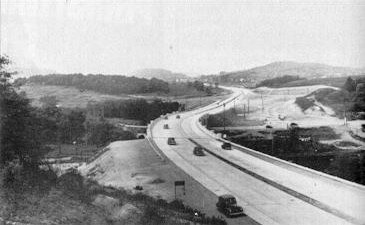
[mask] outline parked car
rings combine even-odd
[[[168,124],[164,124],[163,128],[165,129],[169,129],[169,128]]]
[[[169,146],[170,145],[176,145],[177,144],[174,138],[173,137],[169,137],[167,142]]]
[[[167,120],[168,120],[168,116],[164,116],[164,119]]]
[[[179,119],[180,119],[180,115],[176,115],[176,118]]]
[[[218,197],[218,201],[216,204],[217,207],[219,211],[223,213],[225,216],[229,217],[240,216],[244,216],[245,214],[242,207],[237,205],[237,201],[236,201],[235,197],[229,194],[225,194]]]
[[[362,124],[361,127],[362,132],[365,132],[365,124]]]
[[[221,147],[223,148],[221,149],[230,150],[232,149],[232,145],[230,143],[226,142],[224,142]]]
[[[194,146],[193,154],[197,156],[205,156],[204,149],[202,147],[198,146],[196,146],[195,148]]]

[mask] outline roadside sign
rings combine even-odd
[[[175,181],[175,186],[185,186],[185,181]]]
[[[175,200],[177,197],[177,192],[176,187],[179,186],[183,186],[183,195],[187,194],[186,193],[185,186],[185,181],[176,181],[174,182],[175,186],[174,185],[175,189]]]

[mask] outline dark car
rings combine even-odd
[[[219,211],[223,213],[225,216],[229,217],[240,216],[244,216],[245,214],[242,207],[237,205],[237,201],[236,201],[235,197],[229,194],[224,194],[226,195],[219,196],[216,205]]]
[[[179,119],[180,119],[180,115],[176,115],[176,118]]]
[[[169,129],[169,128],[168,124],[164,124],[163,128],[165,129]]]
[[[169,146],[170,145],[176,145],[176,142],[174,138],[173,137],[169,137],[167,142]]]
[[[223,148],[221,149],[230,150],[232,149],[232,145],[230,143],[226,142],[224,142],[221,147]]]
[[[168,116],[164,116],[164,119],[167,120],[168,120]]]
[[[195,148],[194,146],[193,154],[197,156],[205,156],[204,149],[202,147],[198,146],[196,146]]]

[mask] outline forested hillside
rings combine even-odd
[[[303,78],[298,77],[300,76],[294,76],[286,75],[284,76],[278,77],[270,79],[268,79],[261,81],[258,85],[257,83],[256,87],[260,87],[264,86],[269,87],[273,87],[275,88],[280,87],[289,82],[300,80],[307,80]]]
[[[81,90],[90,90],[95,91],[101,93],[117,95],[120,94],[134,94],[149,93],[158,92],[165,93],[169,92],[169,88],[168,83],[158,79],[153,78],[149,80],[143,78],[129,77],[118,75],[93,75],[71,74],[66,75],[64,74],[54,74],[50,75],[38,76],[33,76],[23,81],[40,84],[47,85],[51,85],[68,86],[75,87]],[[18,80],[18,82],[22,82],[22,80]]]

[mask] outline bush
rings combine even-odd
[[[295,102],[302,110],[303,111],[304,111],[313,106],[314,106],[314,104],[313,100],[308,99],[305,97],[297,97],[295,101]]]
[[[154,225],[163,224],[164,222],[164,218],[159,214],[158,207],[150,206],[152,205],[147,205],[146,209],[144,211],[143,215],[141,219],[141,223],[144,224]]]

